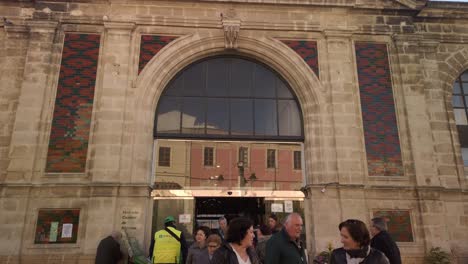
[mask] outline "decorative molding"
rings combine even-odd
[[[394,0],[395,2],[400,3],[400,4],[409,8],[418,10],[423,8],[428,1],[426,0]]]
[[[440,42],[436,41],[425,40],[421,40],[420,43],[420,47],[421,51],[429,53],[433,53],[437,52],[437,50],[440,44]]]
[[[21,25],[4,25],[5,32],[8,33],[25,33],[29,32],[29,30],[27,26]]]
[[[55,21],[35,20],[30,20],[26,22],[26,24],[30,29],[31,32],[55,32],[59,24],[59,22]]]
[[[225,48],[228,49],[237,49],[238,45],[238,40],[241,23],[240,19],[238,18],[236,13],[234,9],[229,9],[225,14],[221,13],[222,23],[224,32],[225,42]]]
[[[104,28],[108,30],[114,30],[129,31],[133,30],[135,27],[136,26],[135,23],[123,22],[104,22]]]

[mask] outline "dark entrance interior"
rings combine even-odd
[[[201,198],[196,198],[195,215],[196,220],[199,225],[211,225],[212,229],[217,229],[217,220],[222,216],[226,217],[228,221],[235,217],[242,216],[246,217],[252,220],[255,226],[260,224],[263,222],[265,211],[264,198],[252,197],[245,198],[241,197],[199,197]]]

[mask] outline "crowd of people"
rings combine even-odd
[[[228,222],[226,218],[222,217],[218,220],[219,228],[216,232],[205,226],[197,227],[194,234],[195,242],[188,248],[187,243],[183,233],[176,228],[175,219],[169,215],[164,222],[165,227],[155,233],[151,244],[149,256],[153,264],[260,264],[300,264],[317,263],[312,260],[308,260],[304,242],[301,238],[303,226],[303,220],[300,214],[292,213],[287,216],[282,225],[276,215],[272,214],[267,221],[268,225],[261,225],[254,230],[254,224],[250,219],[243,217],[237,217]],[[369,230],[361,220],[349,219],[339,224],[338,228],[343,246],[332,251],[328,264],[401,264],[401,258],[399,248],[387,232],[387,226],[383,218],[374,218]],[[115,232],[110,236],[105,238],[99,243],[96,259],[96,264],[116,264],[122,256],[119,251],[119,241],[121,236],[120,232]]]

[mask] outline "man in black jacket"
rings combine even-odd
[[[307,256],[306,258],[304,243],[299,239],[302,231],[303,225],[302,217],[298,213],[293,213],[288,215],[285,221],[283,229],[279,232],[278,232],[269,239],[266,246],[265,264],[307,264]]]
[[[97,264],[117,264],[120,259],[122,259],[122,254],[120,249],[120,245],[119,243],[123,235],[118,231],[114,231],[111,235],[101,240],[98,246],[97,251],[95,262]]]
[[[371,242],[371,247],[379,250],[383,252],[389,260],[390,264],[402,264],[399,248],[398,247],[386,230],[387,230],[387,226],[385,220],[382,218],[378,217],[372,219],[372,223],[370,229],[372,236],[373,236]]]

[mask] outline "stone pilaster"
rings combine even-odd
[[[28,42],[28,30],[26,26],[5,25],[4,30],[0,35],[3,36],[1,60],[0,83],[2,84],[0,88],[0,175],[0,182],[4,181],[9,161],[8,154],[13,130],[13,126],[15,118],[21,86],[21,82],[23,75]]]
[[[15,132],[12,136],[9,152],[9,164],[7,170],[7,174],[6,181],[13,182],[21,182],[30,180],[33,172],[39,138],[42,124],[41,119],[43,108],[48,105],[44,101],[46,91],[50,81],[51,72],[54,68],[51,62],[53,50],[53,45],[56,34],[57,22],[49,21],[29,21],[28,25],[30,29],[30,38],[26,56],[24,70],[16,115],[14,125]]]
[[[351,39],[351,35],[347,32],[336,32],[326,32],[330,96],[330,103],[333,110],[333,117],[335,136],[338,173],[338,181],[341,185],[342,183],[363,184],[365,175],[364,166],[365,156],[362,127],[361,122],[361,115],[359,105],[359,94],[357,82],[355,75],[356,69],[354,62],[354,48]]]
[[[92,160],[90,171],[94,182],[126,182],[127,180],[119,178],[120,164],[126,100],[127,91],[130,87],[129,76],[132,32],[135,24],[125,23],[119,23],[107,22],[105,26],[104,42],[101,57],[101,76],[102,82],[96,86],[95,100],[97,100],[94,120],[95,126],[91,148]]]
[[[424,83],[425,89],[424,88],[428,109],[430,116],[430,123],[432,134],[434,141],[434,150],[436,158],[437,170],[441,185],[450,188],[460,188],[460,181],[463,181],[463,172],[457,172],[456,160],[456,156],[453,155],[455,151],[452,141],[447,112],[448,106],[446,105],[448,93],[444,91],[440,76],[438,52],[439,42],[431,41],[422,41],[420,44],[421,64],[423,68]]]
[[[405,97],[405,104],[407,116],[407,120],[411,120],[408,124],[409,134],[416,175],[416,182],[417,186],[440,186],[440,181],[437,175],[437,170],[435,165],[434,148],[434,144],[432,138],[429,117],[427,113],[427,104],[425,96],[424,70],[421,64],[419,49],[419,38],[415,36],[396,35],[394,38],[398,54],[398,59],[401,72],[401,77],[403,93]]]
[[[440,200],[441,182],[438,175],[436,165],[436,161],[434,153],[434,143],[432,138],[431,127],[428,114],[428,103],[425,90],[426,88],[424,79],[435,70],[434,66],[420,56],[420,39],[416,36],[410,36],[399,35],[394,37],[394,39],[396,45],[401,73],[402,86],[405,99],[407,119],[412,121],[408,123],[410,141],[416,176],[416,184],[422,227],[424,235],[426,251],[432,247],[439,246],[445,249],[449,249],[449,236],[446,231],[446,223],[444,213],[444,203]],[[436,74],[433,78],[437,78]]]

